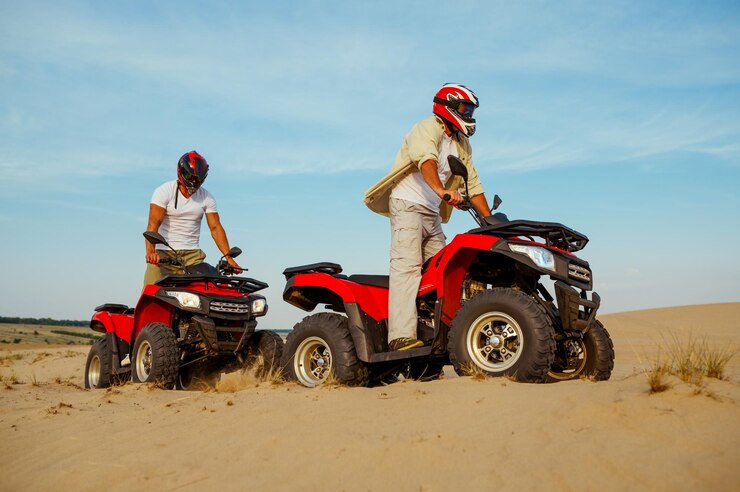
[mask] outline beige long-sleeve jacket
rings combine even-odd
[[[365,193],[364,202],[371,210],[382,215],[389,216],[389,200],[393,187],[410,173],[419,172],[422,163],[431,159],[437,161],[439,144],[444,133],[443,123],[434,115],[416,124],[406,136],[389,173]],[[455,139],[459,157],[468,169],[468,187],[471,198],[484,192],[482,185],[472,159],[472,150],[468,138],[458,135]],[[453,175],[448,182],[444,184],[446,189],[457,189],[464,192],[464,182],[461,177]],[[443,200],[440,206],[440,215],[443,223],[448,222],[453,208]]]

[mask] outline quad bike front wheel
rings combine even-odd
[[[155,383],[166,389],[171,389],[175,384],[178,374],[178,352],[177,341],[171,327],[163,323],[148,323],[140,332],[134,344],[132,373],[133,381],[137,383]]]
[[[532,298],[524,293],[507,288],[495,288],[478,294],[464,304],[455,317],[451,327],[448,344],[450,359],[457,374],[470,376],[478,371],[490,376],[510,376],[521,382],[544,382],[555,354],[554,332],[551,321]]]
[[[295,380],[307,387],[314,387],[323,383],[331,376],[339,383],[351,386],[367,386],[369,382],[369,372],[367,366],[358,359],[353,341],[349,331],[347,317],[332,313],[319,313],[307,317],[297,324],[287,338],[281,364],[286,378],[290,380]]]
[[[585,377],[600,381],[609,379],[614,366],[615,355],[612,341],[606,329],[600,321],[594,321],[582,339],[566,339],[557,343],[556,355],[547,377],[547,382],[553,382],[577,379]]]
[[[284,347],[284,343],[282,339],[277,333],[265,330],[261,330],[252,334],[247,342],[244,366],[244,370],[254,369],[256,376],[261,379],[267,378],[276,373],[279,368]]]
[[[85,370],[85,388],[90,389],[106,388],[110,386],[112,378],[111,361],[111,352],[108,343],[107,336],[103,336],[93,344],[88,355]]]

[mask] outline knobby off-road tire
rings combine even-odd
[[[175,335],[171,327],[163,323],[150,323],[145,326],[136,339],[133,352],[132,371],[133,381],[137,383],[155,383],[166,389],[173,388],[178,375],[178,356],[179,352]]]
[[[609,380],[613,369],[615,356],[613,344],[608,332],[600,321],[594,321],[582,340],[568,340],[558,343],[555,359],[547,376],[547,382],[553,382],[577,379],[584,377],[599,381]],[[567,355],[572,356],[572,364],[567,363]]]
[[[284,347],[284,343],[281,337],[277,333],[265,330],[261,330],[253,333],[247,343],[245,363],[242,369],[247,370],[254,368],[256,377],[261,378],[265,378],[279,370]]]
[[[334,380],[341,384],[352,386],[367,386],[369,382],[369,371],[366,365],[358,359],[353,340],[349,331],[347,317],[332,313],[319,313],[307,317],[297,324],[287,338],[281,365],[287,380],[296,380],[305,386],[312,387],[324,383],[331,374]]]
[[[89,352],[85,368],[85,388],[90,389],[106,388],[110,386],[112,382],[112,367],[111,351],[108,345],[108,336],[105,335],[93,344]]]
[[[470,375],[480,371],[490,376],[511,376],[521,382],[544,382],[555,354],[554,332],[551,321],[539,307],[536,301],[524,293],[507,288],[495,288],[478,294],[464,304],[453,320],[448,341],[450,360],[457,374]]]
[[[216,388],[221,378],[221,371],[217,368],[215,368],[208,364],[200,365],[188,366],[180,368],[175,385],[176,390],[195,391],[207,391]]]

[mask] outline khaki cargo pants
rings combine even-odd
[[[184,273],[182,269],[171,265],[163,265],[159,266],[151,264],[147,264],[144,280],[144,286],[154,283],[165,276],[171,274]],[[202,263],[206,257],[206,253],[199,249],[191,250],[177,250],[178,254],[183,261],[185,266],[192,266]],[[155,250],[161,258],[173,259],[176,255],[170,250]]]
[[[432,211],[421,205],[401,199],[391,198],[389,205],[391,224],[391,239],[390,260],[388,341],[403,337],[417,338],[417,318],[416,299],[420,284],[422,264],[445,246],[446,239],[443,233],[439,213]]]

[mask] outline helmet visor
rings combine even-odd
[[[458,105],[457,110],[458,114],[464,118],[473,118],[473,116],[476,106],[472,104],[462,102]]]
[[[183,183],[189,191],[192,190],[196,190],[202,185],[205,180],[205,177],[193,175],[188,176],[183,176]]]

